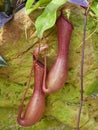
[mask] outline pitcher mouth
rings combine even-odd
[[[44,64],[37,59],[35,55],[33,55],[33,60],[37,62],[36,63],[41,67],[44,68]]]
[[[73,30],[74,28],[74,27],[71,21],[66,18],[65,18],[63,14],[62,13],[59,17],[63,16],[62,17],[65,21],[66,19],[66,23],[67,21],[71,26]],[[59,19],[57,19],[56,24],[58,20]]]

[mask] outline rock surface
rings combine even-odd
[[[26,83],[28,79],[30,70],[32,63],[32,57],[31,53],[39,44],[43,45],[44,43],[43,41],[38,39],[34,24],[36,18],[42,12],[38,10],[32,13],[30,17],[26,15],[24,8],[22,10],[15,14],[15,18],[3,27],[0,31],[0,54],[4,56],[7,61],[9,66],[5,68],[0,68],[0,130],[24,130],[24,128],[19,126],[17,123],[16,119],[19,107],[20,102],[25,88]],[[25,128],[27,130],[74,130],[76,126],[79,107],[80,89],[80,71],[81,49],[81,45],[83,33],[83,10],[75,6],[70,12],[70,16],[69,18],[72,22],[74,26],[74,29],[70,45],[69,54],[69,62],[68,60],[69,68],[69,73],[67,81],[64,86],[63,89],[56,93],[46,96],[46,105],[45,112],[41,120],[33,126],[29,128]],[[98,42],[97,37],[98,39],[98,27],[95,20],[89,15],[88,18],[87,32],[87,36],[85,50],[84,76],[84,100],[80,126],[82,130],[98,130],[98,86],[95,82],[97,82],[98,78]],[[57,51],[57,42],[56,27],[54,27],[45,32],[46,41],[49,47],[47,50],[47,63],[48,69],[52,65],[56,57]],[[25,105],[30,97],[32,93],[33,89],[33,77],[32,80],[31,85],[26,98]],[[43,52],[39,58],[43,62],[44,55]],[[97,87],[95,90],[94,87]]]

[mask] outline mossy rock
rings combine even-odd
[[[69,68],[68,77],[66,82],[63,88],[59,92],[46,96],[46,105],[44,114],[41,120],[31,127],[28,128],[20,127],[17,122],[16,117],[17,119],[17,114],[19,110],[20,101],[21,101],[24,90],[29,77],[30,69],[32,65],[32,52],[39,44],[44,45],[43,41],[38,39],[36,30],[34,24],[36,18],[40,15],[41,11],[37,10],[38,11],[33,12],[31,16],[27,16],[24,9],[15,14],[15,18],[3,27],[0,31],[0,52],[5,58],[8,64],[8,66],[4,68],[0,68],[0,130],[13,130],[11,129],[18,130],[75,130],[77,119],[79,107],[80,93],[80,72],[81,50],[81,45],[83,34],[83,21],[84,17],[83,14],[83,10],[78,7],[74,7],[70,12],[70,16],[69,18],[72,22],[74,26],[74,29],[71,40],[69,52],[69,62],[68,60]],[[98,97],[92,97],[91,90],[89,96],[87,93],[94,81],[98,79],[98,44],[97,40],[98,30],[96,26],[96,23],[93,18],[89,14],[88,18],[87,31],[87,38],[85,48],[84,76],[84,100],[82,112],[81,117],[80,130],[98,130]],[[48,46],[47,53],[47,65],[49,69],[56,59],[57,53],[57,41],[56,28],[55,26],[44,33],[45,35]],[[26,105],[33,91],[33,75],[32,80],[28,93],[26,97],[25,105]],[[39,58],[43,63],[44,54],[42,53]],[[90,36],[90,34],[96,29],[95,33]]]

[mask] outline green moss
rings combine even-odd
[[[9,82],[5,80],[0,80],[0,107],[12,107],[17,108],[15,107],[19,106],[21,100],[23,95],[24,89],[25,91],[25,86],[16,84],[16,83]],[[31,96],[31,94],[32,93],[30,89],[27,96],[28,98],[30,94]]]

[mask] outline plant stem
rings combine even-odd
[[[25,91],[23,96],[22,99],[20,106],[20,108],[18,116],[21,116],[21,114],[23,110],[24,101],[27,93],[30,86],[30,84],[32,76],[33,68],[33,63],[30,71],[29,78],[29,79],[27,83]]]
[[[84,23],[84,32],[83,36],[82,49],[81,63],[81,67],[80,74],[81,72],[80,79],[80,83],[81,81],[80,86],[81,87],[80,94],[81,92],[80,101],[80,106],[78,116],[78,118],[76,130],[79,130],[79,126],[80,122],[81,114],[83,103],[83,80],[84,82],[83,78],[84,66],[84,50],[85,46],[86,32],[87,18],[87,10],[85,9]]]

